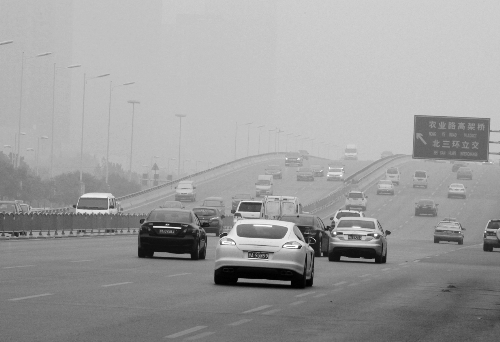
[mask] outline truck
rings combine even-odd
[[[284,215],[302,214],[302,205],[300,202],[298,197],[290,196],[266,196],[263,201],[264,205],[263,210],[263,219],[277,219]]]
[[[352,144],[347,144],[345,150],[344,155],[344,159],[347,160],[357,160],[358,158],[358,153],[356,145]]]

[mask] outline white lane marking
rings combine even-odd
[[[186,275],[193,274],[191,273],[182,273],[178,274],[169,275],[166,277],[172,277]]]
[[[206,326],[195,326],[195,327],[187,329],[183,331],[173,334],[164,337],[167,338],[175,338],[186,335],[193,332],[206,328],[208,327]]]
[[[20,268],[30,267],[34,267],[36,265],[22,265],[20,266],[13,266],[3,267],[3,269],[7,269]]]
[[[359,284],[359,283],[354,282],[354,283],[349,284],[348,286],[355,286]]]
[[[268,308],[272,306],[270,305],[266,305],[262,306],[252,309],[242,312],[244,313],[251,313],[263,310]]]
[[[313,296],[313,298],[318,298],[328,295],[326,293],[323,293]]]
[[[372,274],[364,274],[359,276],[360,278],[365,277],[367,277],[371,275]]]
[[[297,298],[306,296],[316,293],[316,291],[312,291],[308,292],[294,296],[296,297],[297,297]]]
[[[17,298],[9,299],[9,301],[18,301],[28,299],[36,298],[41,297],[54,295],[50,293],[46,293],[44,294],[34,295],[30,296],[22,297]]]
[[[291,303],[288,305],[295,306],[293,305],[298,305],[306,302],[304,301],[297,301],[292,303]]]
[[[365,278],[367,279],[363,279],[362,282],[367,282],[373,280],[370,278]]]
[[[341,281],[341,282],[334,284],[333,285],[333,286],[337,286],[342,285],[347,283],[347,281]]]
[[[391,269],[392,268],[386,268],[382,269],[382,271],[387,271]]]
[[[401,265],[399,266],[404,265],[407,263],[405,262],[401,263],[397,265]]]
[[[230,326],[236,326],[252,321],[252,319],[241,319],[241,320],[228,324]]]
[[[102,285],[102,287],[120,286],[119,285],[131,284],[133,282],[123,282],[121,283],[110,284]]]
[[[281,311],[281,309],[272,309],[274,310],[267,311],[262,313],[262,315],[270,315],[275,313]]]
[[[86,262],[93,261],[91,260],[76,260],[72,261],[68,261],[74,263]]]
[[[420,260],[414,260],[413,262],[418,263],[416,262],[420,262]]]
[[[185,340],[192,341],[190,340],[195,340],[211,335],[215,333],[216,332],[205,332],[203,333],[189,337],[190,338],[185,338]]]

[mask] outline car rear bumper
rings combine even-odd
[[[191,236],[187,235],[179,238],[174,237],[146,236],[139,236],[139,247],[150,251],[159,252],[164,252],[180,254],[185,253],[189,253],[196,247],[198,240],[195,236]]]
[[[378,255],[378,256],[382,255],[382,246],[379,241],[375,242],[339,242],[335,241],[335,242],[330,243],[330,251],[341,256],[357,258],[361,257],[366,258],[373,258]]]
[[[463,235],[452,235],[438,234],[434,234],[434,239],[441,241],[458,242],[463,241],[464,238]]]
[[[189,201],[194,200],[194,195],[192,194],[175,194],[175,199],[176,201],[180,201],[189,200]]]
[[[394,189],[387,189],[381,188],[383,189],[377,189],[377,193],[381,193],[394,194]]]

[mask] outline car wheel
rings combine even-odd
[[[146,251],[145,254],[148,258],[152,258],[154,255],[154,251]]]
[[[382,258],[382,263],[386,263],[387,261],[387,250],[386,248],[386,253],[385,254]]]
[[[141,258],[145,258],[145,256],[146,256],[144,251],[143,248],[139,247],[138,248],[138,257]]]
[[[439,243],[439,240],[436,238],[434,238],[434,243]]]
[[[415,211],[415,216],[419,216],[419,212]]]
[[[316,257],[320,257],[322,253],[322,237],[320,236],[316,244],[316,248],[314,250],[314,256]]]
[[[458,243],[458,245],[463,245],[463,239],[461,239]]]
[[[200,258],[200,243],[198,240],[197,246],[191,253],[191,259],[194,260],[199,260]]]
[[[214,283],[217,285],[221,285],[225,284],[224,278],[222,278],[219,274],[218,276],[214,270]]]
[[[311,275],[310,279],[306,279],[306,286],[310,287],[313,286],[314,278],[314,258],[313,261],[311,262],[313,262],[311,271]]]
[[[302,289],[306,287],[306,267],[307,263],[305,261],[304,267],[303,274],[294,276],[294,280],[293,278],[290,285],[294,288],[298,288]]]
[[[205,244],[200,254],[200,255],[199,259],[203,260],[206,259],[207,247],[207,239],[205,239]]]
[[[337,262],[340,261],[340,254],[334,253],[336,252],[331,252],[328,257],[329,259],[329,261]]]
[[[375,263],[380,264],[382,263],[383,256],[381,255],[375,255]]]

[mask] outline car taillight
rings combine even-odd
[[[233,239],[226,237],[224,237],[220,239],[219,242],[220,245],[236,245],[235,241]]]
[[[373,237],[375,239],[381,239],[379,238],[383,235],[376,233],[368,233],[367,236]]]
[[[299,242],[295,241],[288,241],[290,242],[286,242],[282,247],[282,248],[289,249],[301,249],[302,245]]]

